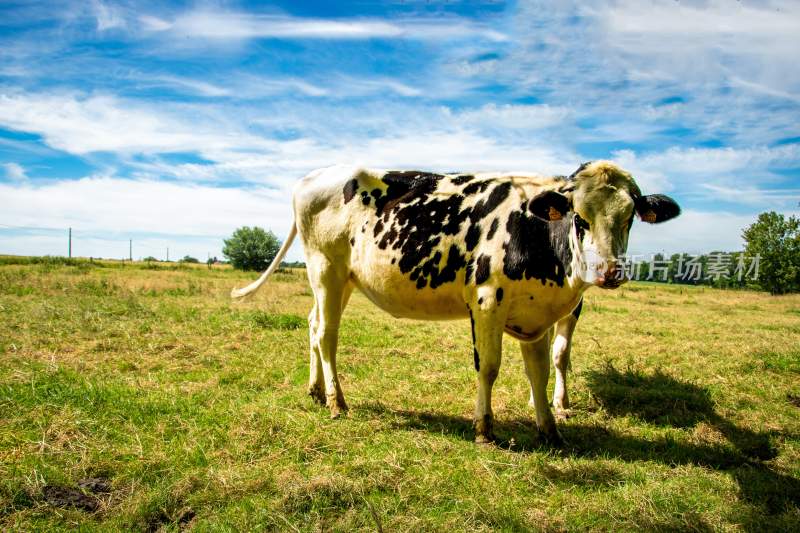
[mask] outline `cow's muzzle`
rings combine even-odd
[[[628,279],[624,268],[622,268],[615,262],[613,263],[608,263],[604,269],[598,272],[594,283],[597,286],[606,289],[613,289],[617,288],[629,280]]]

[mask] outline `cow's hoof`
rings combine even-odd
[[[330,408],[331,418],[334,419],[338,418],[347,412],[348,408],[344,399],[341,395],[336,394],[332,394],[327,396],[327,404]]]
[[[574,415],[570,409],[562,408],[554,408],[554,414],[557,421],[563,421],[569,418]]]
[[[313,401],[321,405],[326,405],[326,398],[323,390],[319,387],[315,386],[312,386],[308,388],[307,394],[311,397]]]
[[[485,415],[480,419],[476,420],[474,424],[475,432],[475,444],[488,444],[494,442],[495,438],[493,432],[493,423],[491,415]]]
[[[476,445],[492,445],[495,441],[495,436],[492,434],[488,435],[476,435],[475,439],[474,441]]]
[[[543,432],[542,437],[544,441],[547,445],[551,447],[558,448],[565,446],[566,442],[558,430],[553,430],[549,432]]]

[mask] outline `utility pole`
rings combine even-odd
[[[72,245],[72,233],[71,228],[70,226],[68,233],[68,257],[71,258],[71,254],[72,248],[71,243]]]
[[[130,239],[129,242],[129,259],[132,263],[132,239]]]
[[[169,247],[167,247],[166,252],[166,262],[169,262]]]

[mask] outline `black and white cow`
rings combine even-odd
[[[476,443],[492,441],[491,391],[500,367],[503,332],[521,341],[525,370],[530,382],[538,429],[550,440],[561,440],[546,396],[553,325],[574,310],[588,286],[615,288],[623,282],[617,259],[625,253],[634,216],[653,224],[678,216],[680,209],[674,201],[663,195],[643,196],[631,175],[612,163],[603,161],[584,164],[570,177],[491,173],[446,175],[415,171],[385,171],[338,166],[314,171],[297,183],[293,194],[294,224],[279,254],[265,273],[250,286],[231,292],[234,298],[253,293],[278,265],[298,232],[305,249],[308,278],[316,300],[309,317],[311,347],[309,393],[315,400],[328,405],[334,418],[347,408],[337,375],[336,356],[340,318],[353,289],[358,288],[369,300],[394,316],[429,320],[469,318],[472,325],[474,366],[479,376],[475,414]]]

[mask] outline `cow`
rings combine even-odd
[[[675,201],[664,195],[643,195],[631,175],[610,161],[585,162],[570,177],[509,173],[442,174],[419,171],[391,171],[338,166],[313,171],[297,183],[293,192],[294,221],[286,240],[269,268],[254,283],[231,292],[235,299],[254,293],[280,263],[298,233],[304,249],[309,282],[315,299],[309,318],[310,356],[309,395],[320,404],[327,404],[334,419],[348,409],[337,375],[336,356],[340,318],[355,287],[380,308],[394,316],[428,320],[470,319],[478,391],[474,414],[475,442],[486,443],[494,441],[491,394],[500,366],[503,333],[519,340],[535,411],[536,425],[545,439],[557,444],[562,441],[546,397],[553,326],[574,310],[588,287],[616,288],[626,280],[618,258],[625,254],[634,217],[656,224],[677,216],[681,210]]]

